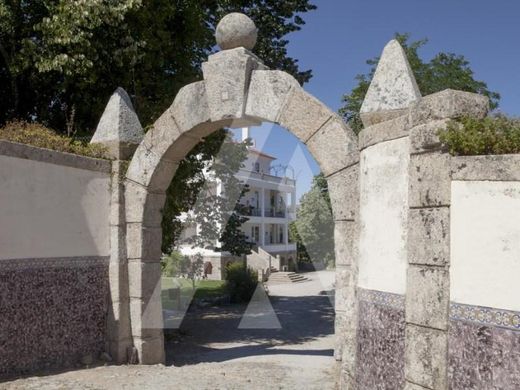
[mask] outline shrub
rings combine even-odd
[[[184,257],[180,252],[176,251],[172,251],[171,255],[163,256],[161,260],[161,265],[162,275],[168,277],[174,277],[179,276],[182,262]]]
[[[250,268],[245,263],[239,262],[235,262],[229,264],[226,268],[226,287],[230,296],[231,301],[239,303],[242,302],[248,302],[251,298],[258,284],[258,273]]]
[[[467,117],[451,121],[445,130],[440,130],[438,134],[441,141],[448,149],[452,155],[479,155],[502,154],[509,154],[520,153],[520,120],[515,118],[511,118],[501,115],[479,119]]]
[[[105,158],[106,148],[100,145],[93,145],[58,134],[52,130],[40,124],[20,121],[6,123],[4,127],[0,128],[0,139],[34,146],[64,152],[96,158]]]

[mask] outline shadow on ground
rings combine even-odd
[[[334,311],[330,299],[327,295],[293,297],[287,296],[277,296],[269,298],[281,325],[281,329],[239,329],[239,325],[247,305],[238,305],[197,309],[193,308],[188,311],[181,325],[179,330],[165,330],[166,364],[180,366],[209,362],[223,362],[229,360],[253,356],[282,354],[287,355],[332,356],[334,350],[327,348],[307,348],[308,343],[334,333]]]

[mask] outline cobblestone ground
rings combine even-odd
[[[322,271],[308,274],[309,281],[295,284],[269,285],[270,300],[280,326],[273,329],[240,329],[246,306],[232,306],[221,308],[207,308],[190,312],[184,320],[180,331],[167,331],[167,364],[154,366],[103,366],[36,377],[25,378],[0,384],[0,389],[36,389],[40,390],[55,389],[335,389],[335,363],[333,357],[333,307],[329,296],[323,293],[332,288],[333,272]]]

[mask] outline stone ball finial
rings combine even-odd
[[[216,30],[216,39],[217,43],[222,50],[226,50],[243,47],[249,50],[253,49],[257,40],[258,29],[252,20],[244,14],[240,13],[231,13],[222,18],[222,19],[218,24]]]

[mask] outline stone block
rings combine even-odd
[[[335,311],[341,311],[352,312],[355,306],[355,290],[356,282],[354,273],[354,269],[352,267],[336,266],[335,293]]]
[[[451,163],[452,179],[460,181],[520,181],[520,155],[499,155],[477,156],[460,156],[452,157]]]
[[[406,380],[428,389],[437,390],[445,390],[447,387],[447,332],[407,324],[406,331],[405,373]]]
[[[243,117],[245,112],[246,96],[252,71],[266,68],[256,56],[244,48],[241,47],[224,51],[214,54],[209,57],[208,61],[202,64],[208,104],[211,121],[217,121],[225,119],[238,119]]]
[[[154,151],[146,148],[142,143],[138,148],[133,158],[127,171],[126,178],[142,185],[148,188],[150,192],[158,192],[165,191],[169,185],[173,177],[178,166],[178,163],[165,159]]]
[[[126,220],[130,223],[142,223],[146,226],[151,227],[160,227],[162,222],[162,213],[166,198],[166,193],[149,193],[146,188],[138,184],[128,181],[126,183],[126,195],[129,200],[126,211]]]
[[[147,298],[130,298],[130,310],[132,334],[133,338],[155,338],[161,335],[164,327],[161,301],[160,292],[159,293]]]
[[[147,227],[140,223],[127,223],[127,253],[128,259],[140,259],[145,262],[158,262],[162,255],[161,247],[162,239],[162,229],[159,227]]]
[[[447,207],[423,209],[409,209],[409,216],[408,243],[408,259],[410,264],[419,264],[443,266],[450,262],[450,209]]]
[[[307,147],[320,166],[322,172],[326,177],[346,167],[353,165],[359,161],[359,154],[357,142],[357,137],[347,124],[339,116],[335,115],[307,141]]]
[[[458,118],[464,116],[469,116],[479,118],[485,117],[489,111],[489,99],[485,96],[472,93],[448,89],[446,90],[423,97],[420,101],[411,108],[410,113],[410,118],[414,127],[432,120],[449,119]]]
[[[110,229],[110,263],[121,264],[126,262],[126,225],[111,225],[109,229]]]
[[[357,255],[354,251],[357,246],[356,239],[357,241],[357,231],[356,222],[348,221],[335,221],[334,236],[335,260],[336,266],[349,266],[355,263]]]
[[[409,266],[407,274],[406,315],[406,322],[422,326],[445,330],[447,329],[449,320],[449,273],[446,269],[438,267],[418,266]]]
[[[181,133],[189,131],[193,129],[200,124],[211,121],[211,117],[210,112],[205,85],[205,81],[198,81],[190,84],[180,89],[170,109],[172,115]],[[208,134],[196,134],[199,136],[204,136]]]
[[[407,108],[405,109],[386,110],[378,111],[374,112],[360,113],[361,120],[365,128],[381,123],[395,119],[399,117],[408,115],[409,110]]]
[[[370,146],[383,142],[408,136],[409,134],[409,116],[403,115],[385,122],[373,125],[362,130],[359,135],[359,145],[360,149],[364,149]]]
[[[281,111],[287,99],[292,88],[300,88],[299,82],[290,75],[285,72],[276,70],[255,70],[252,73],[248,94],[246,108],[246,115],[262,121],[277,122]]]
[[[129,294],[130,298],[140,298],[144,296],[151,296],[156,290],[161,291],[161,266],[160,262],[151,263],[147,263],[139,261],[129,261],[128,266]]]
[[[126,222],[125,217],[125,189],[123,176],[127,173],[122,169],[126,169],[121,166],[121,161],[117,160],[113,161],[110,191],[110,210],[109,223],[113,226],[124,226]]]
[[[420,207],[443,206],[450,205],[451,201],[451,172],[450,155],[443,153],[429,153],[425,154],[415,155],[410,156],[409,207]]]
[[[330,196],[333,214],[335,220],[353,220],[357,218],[359,206],[359,187],[358,183],[359,177],[359,164],[356,164],[337,173],[327,178],[328,187]]]
[[[445,119],[441,120],[434,120],[422,125],[417,126],[410,129],[411,152],[412,154],[417,153],[428,152],[441,149],[442,145],[438,135],[439,130],[445,129],[450,121],[449,119]]]
[[[139,363],[145,365],[149,365],[164,364],[165,362],[164,339],[161,330],[161,335],[155,338],[134,338],[134,345],[138,352],[138,359]]]
[[[343,361],[343,366],[353,372],[354,372],[356,351],[357,346],[356,343],[356,319],[354,311],[336,311],[335,322],[335,349],[334,356],[337,361]]]
[[[301,88],[293,88],[282,112],[279,119],[279,124],[288,130],[303,142],[306,143],[314,133],[318,131],[334,114],[332,111],[318,100]]]
[[[404,390],[430,390],[427,388],[410,382],[406,382],[405,385]]]

